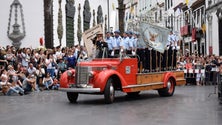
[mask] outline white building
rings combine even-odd
[[[206,7],[206,16],[207,20],[206,27],[207,25],[206,37],[208,49],[207,49],[209,54],[222,55],[222,8],[222,0],[207,0],[205,1]]]
[[[22,42],[21,47],[30,47],[35,48],[39,46],[39,40],[42,36],[44,38],[46,34],[44,32],[44,5],[43,0],[20,0],[21,5],[22,3],[25,24],[25,28],[26,34],[25,38],[20,42]],[[89,0],[91,16],[90,26],[91,28],[93,24],[93,17],[92,13],[93,9],[97,12],[98,6],[101,5],[102,7],[103,15],[104,19],[106,14],[110,20],[109,21],[107,20],[108,29],[112,28],[116,30],[118,18],[117,20],[117,14],[118,14],[116,9],[118,6],[117,0],[112,0],[114,1],[108,0]],[[9,17],[10,6],[13,2],[15,0],[2,0],[0,6],[1,9],[0,14],[1,19],[0,22],[0,42],[1,42],[0,46],[2,46],[11,45],[11,41],[7,36]],[[53,2],[53,42],[54,46],[58,46],[59,42],[57,33],[58,19],[59,0],[52,0]],[[81,7],[81,12],[80,12],[82,20],[82,32],[83,30],[83,8],[85,0],[74,0],[75,2],[75,8],[76,8],[74,20],[74,36],[75,40],[74,41],[76,45],[77,41],[77,35],[78,15],[78,6],[80,3]],[[66,46],[66,31],[65,8],[66,0],[62,0],[61,6],[62,10],[63,35],[62,40],[62,46]],[[13,24],[14,19],[12,17],[11,21],[12,20],[11,24]],[[10,28],[10,33],[13,28],[11,26]],[[96,12],[95,14],[95,19],[97,15],[98,14]],[[12,16],[14,16],[14,12],[12,12]],[[21,26],[21,22],[17,22],[20,24]]]

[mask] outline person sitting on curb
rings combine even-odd
[[[34,75],[30,74],[28,74],[28,75],[23,81],[23,87],[25,91],[25,94],[27,94],[33,91],[35,91],[39,92],[39,89],[36,83],[36,77]]]
[[[54,78],[53,81],[52,90],[58,90],[60,86],[59,81],[57,78]]]
[[[23,95],[24,94],[24,90],[20,87],[18,85],[14,85],[9,82],[8,81],[8,76],[4,74],[2,74],[0,78],[1,78],[0,86],[2,89],[3,94],[9,96],[13,94],[14,93],[18,93],[16,94]]]
[[[49,72],[48,72],[44,78],[43,79],[43,85],[45,85],[45,89],[48,90],[52,87],[53,83],[53,80]]]

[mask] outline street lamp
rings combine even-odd
[[[12,45],[16,48],[18,49],[20,47],[21,43],[20,41],[25,37],[25,27],[24,18],[22,6],[20,2],[18,1],[20,0],[14,0],[10,7],[9,19],[8,28],[7,34],[9,39],[11,39],[13,41]],[[23,33],[22,31],[21,33],[19,28],[20,26],[18,23],[18,12],[20,12],[21,18],[20,17],[23,29]],[[14,21],[15,19],[13,26],[12,24],[13,30],[10,34],[11,21],[12,17],[12,11],[14,7]],[[17,10],[19,9],[20,11]]]

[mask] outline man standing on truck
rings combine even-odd
[[[173,66],[174,60],[174,58],[176,58],[175,48],[176,44],[176,38],[174,34],[173,35],[173,31],[170,31],[169,36],[168,34],[168,39],[167,48],[169,48],[168,51],[168,63],[167,67],[171,70],[172,70],[174,65]]]
[[[123,35],[122,42],[120,42],[120,52],[123,53],[127,54],[129,51],[129,41],[128,32],[124,32]]]
[[[106,32],[106,37],[105,41],[108,45],[108,57],[112,58],[114,55],[114,46],[113,48],[114,45],[113,38],[110,33],[111,32]]]
[[[134,41],[133,32],[131,31],[129,31],[127,35],[129,39],[128,42],[128,47],[129,45],[127,52],[127,54],[132,54],[132,52],[134,49],[133,45]]]
[[[97,34],[97,35],[96,45],[97,53],[96,57],[99,58],[107,58],[108,56],[108,46],[106,42],[105,42],[103,38],[103,34]]]
[[[114,52],[114,56],[115,54],[119,54],[120,52],[120,44],[122,41],[122,37],[120,36],[120,32],[121,31],[118,30],[114,31],[113,45]]]

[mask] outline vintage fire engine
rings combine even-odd
[[[184,73],[183,71],[169,71],[146,73],[138,73],[138,63],[137,58],[122,58],[124,59],[116,58],[109,58],[105,59],[94,59],[90,61],[82,62],[78,63],[75,69],[66,71],[67,72],[63,73],[60,80],[61,84],[60,90],[67,92],[67,97],[70,102],[76,102],[79,94],[104,94],[105,103],[111,103],[114,101],[115,91],[119,90],[128,94],[129,95],[137,95],[140,91],[147,90],[157,90],[160,96],[171,96],[174,94],[175,86],[177,85],[181,85],[185,84]]]
[[[95,58],[91,60],[87,61],[78,62],[75,69],[64,72],[61,77],[60,82],[60,90],[67,92],[67,97],[70,102],[76,102],[79,94],[104,94],[105,103],[113,103],[115,95],[115,91],[121,91],[126,93],[130,96],[134,96],[139,95],[140,91],[149,90],[157,90],[160,96],[171,96],[174,94],[175,86],[178,85],[185,85],[184,72],[182,71],[178,71],[169,69],[165,70],[160,70],[145,72],[141,71],[141,65],[138,64],[142,62],[138,58],[127,56],[121,56],[121,55],[117,58]],[[142,41],[152,48],[157,50],[155,55],[145,60],[149,61],[157,55],[157,51],[163,51],[163,46],[162,41],[166,41],[169,31],[170,30],[144,23],[140,23],[139,28],[135,30],[141,32],[141,36],[139,41]],[[150,39],[154,37],[151,36],[155,36],[151,45]],[[85,33],[95,33],[95,31],[88,31]],[[89,35],[87,38],[93,35]],[[161,69],[161,65],[158,66]],[[161,62],[161,58],[160,60],[159,65]],[[139,24],[138,22],[134,24]],[[93,30],[96,28],[92,28]]]

